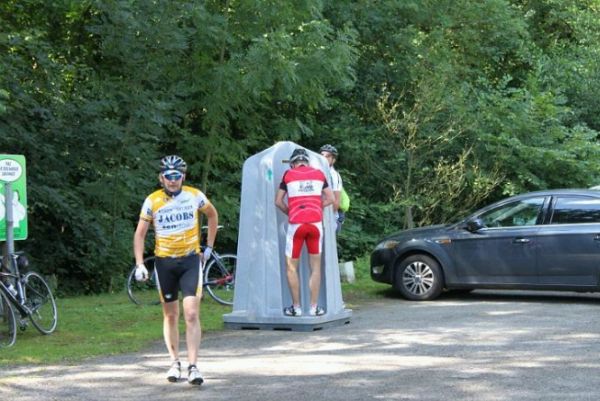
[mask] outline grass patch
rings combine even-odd
[[[162,313],[160,305],[150,306],[140,306],[132,304],[125,293],[57,299],[57,305],[59,316],[57,330],[50,335],[42,335],[30,323],[25,331],[18,331],[16,344],[10,348],[0,350],[0,366],[24,364],[43,364],[73,362],[91,357],[139,351],[158,341],[162,341]],[[231,311],[231,307],[226,307],[218,304],[206,295],[201,306],[201,316],[202,328],[204,332],[219,330],[223,329],[222,315]],[[183,319],[179,325],[183,334],[185,325]]]
[[[32,364],[73,363],[92,357],[140,351],[157,342],[162,343],[162,314],[160,306],[139,306],[132,304],[125,293],[57,299],[59,317],[57,331],[50,335],[42,335],[30,324],[24,332],[18,331],[16,344],[12,347],[0,350],[0,366]],[[368,257],[363,257],[354,262],[356,280],[353,284],[346,283],[342,284],[344,301],[349,308],[357,308],[362,304],[391,295],[390,286],[373,282],[370,278]],[[231,307],[226,307],[218,304],[206,295],[201,306],[201,318],[203,332],[223,330],[222,315],[231,311]],[[180,327],[183,334],[185,325],[182,320]]]
[[[353,262],[354,267],[355,279],[355,283],[342,283],[342,290],[344,302],[350,309],[358,307],[362,304],[385,297],[393,296],[390,285],[374,282],[370,277],[370,271],[369,254],[358,259]]]

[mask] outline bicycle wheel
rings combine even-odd
[[[138,305],[156,305],[160,304],[159,296],[157,288],[154,267],[155,258],[152,256],[144,259],[144,263],[148,270],[149,276],[148,280],[144,281],[137,281],[135,278],[135,272],[136,266],[134,265],[130,272],[127,281],[127,292],[129,297],[132,302]]]
[[[237,262],[237,257],[232,254],[225,254],[223,255],[215,255],[209,262],[204,271],[204,286],[212,298],[219,303],[225,305],[233,305],[233,301],[235,281],[235,274]]]
[[[15,343],[16,339],[16,322],[14,312],[10,303],[8,299],[3,292],[0,292],[0,348],[10,347]]]
[[[29,317],[34,326],[43,334],[50,334],[56,329],[58,316],[56,304],[50,288],[42,276],[35,272],[28,272],[23,279],[23,284],[25,300],[25,305],[29,308],[30,312]]]

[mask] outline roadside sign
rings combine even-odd
[[[0,241],[7,241],[6,224],[5,184],[10,183],[12,194],[13,230],[15,240],[23,240],[27,238],[28,232],[27,209],[26,172],[26,161],[24,155],[14,155],[0,154]]]

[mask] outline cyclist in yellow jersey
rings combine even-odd
[[[162,189],[156,191],[145,199],[133,240],[133,246],[136,263],[135,278],[140,281],[148,279],[148,272],[143,263],[145,237],[151,224],[155,232],[155,273],[163,310],[163,330],[165,342],[172,361],[167,377],[170,382],[177,382],[181,376],[181,364],[179,360],[179,332],[178,328],[179,312],[178,294],[180,290],[183,298],[182,303],[186,326],[187,357],[189,362],[187,379],[189,383],[199,385],[203,383],[203,379],[196,366],[201,334],[199,311],[202,288],[202,263],[210,258],[215,241],[218,223],[218,214],[216,209],[199,189],[183,185],[187,168],[185,161],[180,156],[170,155],[161,159],[159,179]],[[207,245],[202,255],[200,246],[199,213],[206,214],[208,221]]]

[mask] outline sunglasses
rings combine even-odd
[[[183,176],[183,174],[179,172],[172,172],[163,174],[162,175],[166,180],[171,181],[176,181],[182,178]]]

